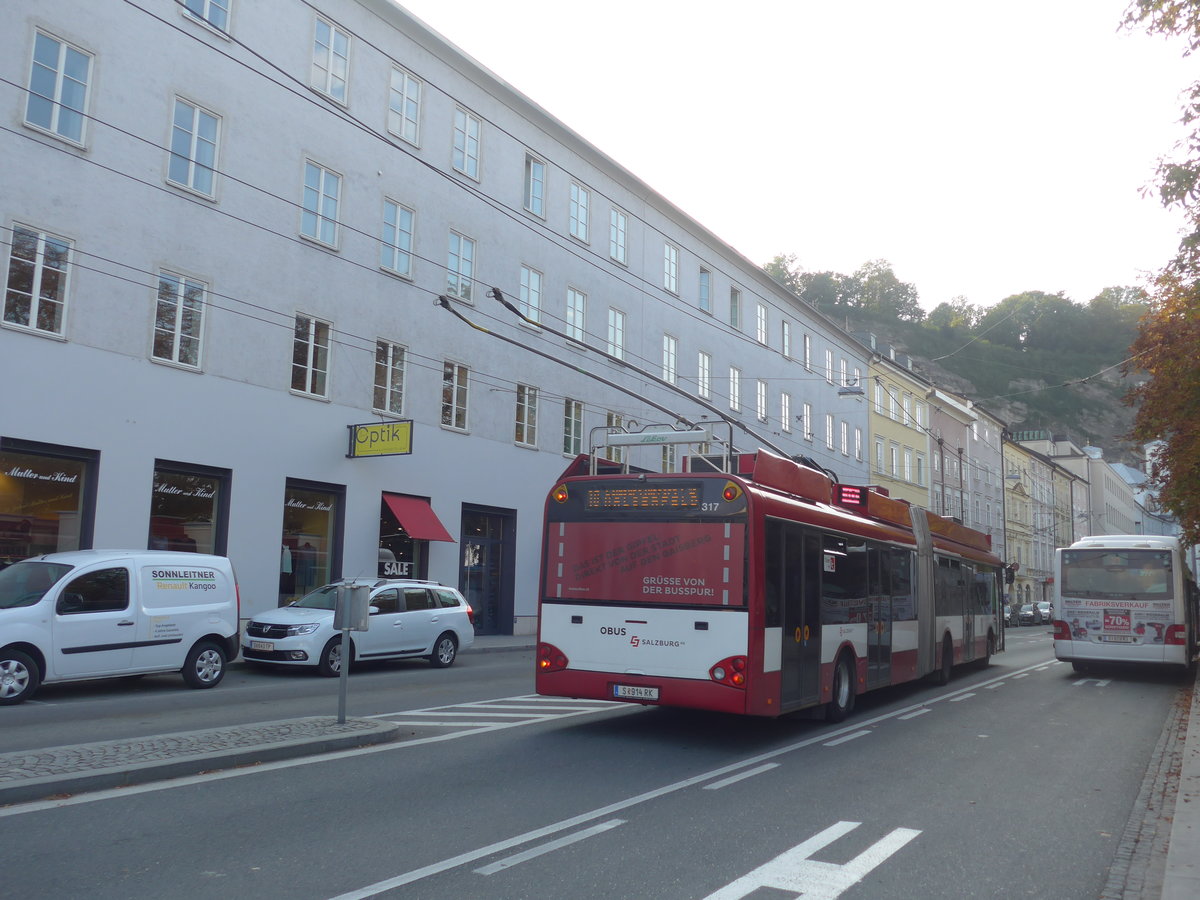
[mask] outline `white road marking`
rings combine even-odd
[[[738,782],[745,779],[779,767],[779,763],[769,763],[758,767],[704,786],[703,790],[717,790]]]
[[[975,692],[971,692],[962,694],[953,698],[950,702],[958,702],[969,699],[976,696]]]
[[[823,743],[827,747],[833,747],[870,734],[871,732],[867,730],[861,730],[850,734],[847,734],[834,740]]]
[[[1078,686],[1086,684],[1093,681],[1097,687],[1104,687],[1110,684],[1110,679],[1099,679],[1085,678],[1073,682],[1073,686]]]
[[[909,720],[932,711],[927,707],[922,707],[904,715],[897,717],[902,720]]]
[[[762,888],[792,892],[808,900],[832,900],[857,883],[871,871],[920,834],[918,830],[897,828],[845,864],[837,864],[811,860],[813,854],[858,827],[860,823],[842,821],[828,828],[708,896],[704,900],[741,900]]]
[[[573,834],[508,857],[497,862],[474,870],[479,875],[490,875],[529,860],[604,832],[623,824],[625,820],[615,819]]]

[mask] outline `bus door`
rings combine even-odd
[[[955,561],[957,565],[959,592],[961,603],[963,623],[963,635],[962,662],[970,662],[978,656],[975,640],[976,624],[976,607],[974,589],[974,571],[972,566],[968,564],[959,564]]]
[[[821,570],[821,544],[819,536],[804,532],[799,526],[781,523],[779,534],[779,563],[781,567],[782,599],[781,706],[785,709],[791,706],[816,703],[819,699],[821,637],[820,624]]]
[[[868,687],[872,688],[891,683],[892,614],[891,579],[885,551],[869,547],[869,580],[868,593],[870,600],[870,620],[868,626]]]

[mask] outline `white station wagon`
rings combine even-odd
[[[452,665],[460,649],[470,646],[474,639],[474,612],[458,590],[432,582],[407,579],[377,581],[370,589],[368,630],[351,632],[352,661],[420,657],[426,657],[435,668]],[[316,667],[320,675],[337,676],[341,667],[341,632],[333,628],[337,582],[318,588],[289,605],[254,616],[245,629],[242,642],[242,657],[249,662]]]

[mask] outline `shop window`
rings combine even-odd
[[[91,546],[95,496],[94,475],[99,456],[98,452],[4,439],[0,439],[0,567],[31,556],[60,551],[73,550]]]
[[[342,572],[340,548],[343,529],[344,487],[289,480],[285,488],[284,516],[280,562],[279,605],[283,606],[317,588],[337,580]]]
[[[194,466],[158,460],[154,468],[148,548],[225,555],[228,518],[228,502],[231,473],[227,470]]]

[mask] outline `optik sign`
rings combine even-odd
[[[399,420],[385,423],[373,423],[347,426],[350,432],[348,458],[367,457],[412,454],[412,420]]]

